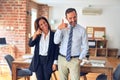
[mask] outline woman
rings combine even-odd
[[[29,42],[29,46],[31,47],[35,46],[34,53],[34,55],[30,66],[30,70],[36,73],[37,80],[50,80],[51,75],[52,71],[56,70],[57,68],[56,61],[57,63],[58,53],[59,49],[58,45],[54,44],[54,40],[53,42],[54,36],[54,32],[51,31],[50,25],[45,17],[40,17],[36,19],[35,24],[35,31],[34,35],[30,38]]]

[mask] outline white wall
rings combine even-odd
[[[93,16],[91,15],[82,15],[82,7],[73,7],[76,8],[78,15],[78,23],[85,27],[88,26],[99,26],[106,27],[106,36],[108,40],[108,47],[111,48],[116,48],[120,49],[120,36],[119,38],[120,34],[120,6],[110,6],[112,7],[108,6],[110,7],[103,7],[103,11],[102,15]],[[63,17],[64,19],[65,15],[65,11],[67,7],[62,7],[57,6],[53,7],[50,7],[50,10],[49,19],[51,19],[55,20],[56,23],[53,25],[51,25],[55,27],[53,28],[57,28],[57,27],[60,23]]]

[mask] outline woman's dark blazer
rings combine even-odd
[[[50,31],[50,36],[49,40],[50,38],[49,43],[48,51],[48,55],[47,62],[49,71],[48,69],[48,71],[52,72],[52,65],[54,61],[54,60],[58,60],[59,46],[55,44],[54,43],[54,32]],[[39,43],[41,36],[40,34],[35,40],[31,40],[33,39],[31,37],[29,41],[29,46],[31,47],[35,46],[34,50],[34,54],[32,60],[32,61],[29,68],[32,72],[36,72],[37,70],[37,68],[39,64]]]

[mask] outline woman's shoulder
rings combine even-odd
[[[56,30],[51,30],[51,32],[55,33]]]
[[[50,33],[53,34],[55,33],[55,30],[51,30]]]
[[[55,31],[54,33],[54,31],[50,31],[50,36],[54,36]]]

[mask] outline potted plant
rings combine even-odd
[[[104,42],[100,42],[100,48],[103,48],[104,46]]]
[[[106,39],[106,35],[105,34],[101,37],[104,39]]]

